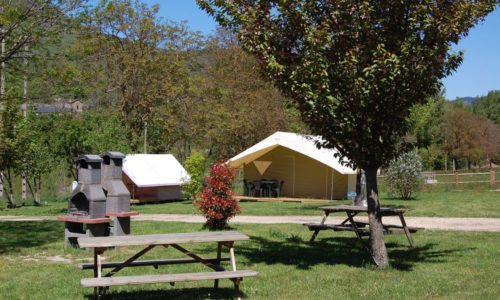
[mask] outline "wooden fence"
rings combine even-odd
[[[423,172],[422,175],[424,178],[424,185],[452,185],[456,187],[463,184],[489,184],[490,187],[495,187],[499,182],[500,177],[494,169],[490,171],[483,172],[465,173],[456,172],[452,173],[439,173]],[[382,175],[377,177],[383,185],[386,176]]]

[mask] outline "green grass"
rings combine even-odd
[[[408,200],[402,200],[388,197],[386,194],[382,193],[381,204],[385,206],[406,207],[412,209],[406,215],[411,216],[450,217],[500,217],[500,192],[486,191],[452,191],[448,192],[421,192],[416,199]],[[324,204],[279,203],[261,202],[241,202],[242,214],[245,215],[321,215],[318,207],[326,205],[351,204],[349,200],[328,202]],[[133,209],[138,211],[143,214],[156,213],[168,213],[175,214],[179,213],[192,214],[198,213],[196,209],[189,201],[142,205],[133,206]]]
[[[500,233],[488,233],[421,231],[414,235],[417,247],[409,250],[404,235],[386,236],[391,265],[387,270],[377,270],[370,264],[370,258],[351,233],[321,232],[315,244],[308,244],[310,233],[302,225],[285,225],[238,225],[233,228],[248,235],[252,240],[245,242],[237,242],[235,250],[239,269],[253,269],[261,273],[258,277],[245,279],[241,285],[241,289],[247,299],[446,299],[496,299],[500,293],[500,249],[498,245]],[[83,299],[92,297],[92,289],[81,288],[80,278],[92,277],[92,270],[79,270],[76,265],[82,261],[89,261],[93,255],[89,251],[63,248],[63,225],[57,221],[42,222],[0,222],[0,290],[2,299]],[[112,299],[230,299],[236,296],[229,280],[223,280],[219,291],[212,290],[210,281],[179,283],[174,287],[167,285],[146,285],[110,288]],[[133,222],[132,229],[135,234],[202,231],[201,224],[149,222]],[[195,265],[160,267],[159,271],[172,272],[189,272],[207,270],[203,266]],[[106,261],[126,258],[136,249],[121,248],[105,252]],[[172,249],[156,248],[146,258],[171,257],[179,253]],[[189,248],[204,256],[212,256],[215,250],[214,245],[199,245]],[[156,272],[153,268],[134,268],[122,274],[152,274]],[[70,262],[55,262],[48,259],[57,256],[65,258]]]
[[[466,191],[430,192],[422,192],[414,200],[402,200],[388,197],[385,193],[382,193],[381,202],[383,206],[406,207],[412,209],[406,215],[411,216],[446,217],[500,217],[500,192],[488,191],[464,190]],[[322,204],[280,203],[258,202],[241,202],[242,215],[320,215],[319,207],[325,205],[350,204],[348,200],[328,202]],[[5,200],[0,203],[0,215],[53,216],[67,213],[67,201],[50,201],[39,207],[28,205],[13,209],[5,209]],[[138,211],[142,214],[198,214],[197,208],[188,201],[153,204],[132,205],[132,210]]]

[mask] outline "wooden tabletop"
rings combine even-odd
[[[140,235],[115,236],[103,237],[82,237],[78,238],[78,243],[81,248],[98,248],[122,246],[166,245],[171,244],[193,243],[212,242],[231,242],[235,241],[250,240],[247,235],[234,231],[222,231],[218,232],[200,232],[186,233],[164,234]]]
[[[67,222],[77,223],[88,224],[94,224],[109,223],[112,221],[111,219],[106,217],[104,218],[95,218],[85,217],[71,216],[65,215],[63,216],[59,216],[58,215],[57,220]]]
[[[368,207],[363,206],[345,205],[336,205],[334,206],[324,206],[319,208],[323,210],[331,212],[366,212],[368,211]],[[385,207],[381,207],[380,209],[381,213],[396,213],[405,212],[409,210],[410,209],[404,208],[397,208]]]

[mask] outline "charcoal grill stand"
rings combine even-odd
[[[58,220],[65,222],[65,247],[79,247],[77,240],[78,237],[89,237],[104,236],[108,234],[107,228],[112,219],[106,217],[106,198],[101,183],[101,166],[102,158],[96,155],[81,155],[75,159],[78,171],[78,184],[72,191],[71,195],[68,201],[68,211],[67,215],[58,217]]]
[[[92,237],[105,236],[107,226],[112,220],[109,218],[74,218],[67,216],[59,216],[58,220],[65,222],[65,247],[78,247],[77,238],[82,237]]]
[[[120,236],[130,234],[130,222],[131,216],[137,215],[140,213],[134,211],[130,211],[130,193],[122,181],[122,166],[125,155],[119,152],[110,151],[101,155],[102,161],[102,168],[103,172],[102,181],[102,186],[106,195],[106,217],[112,218],[112,225],[110,229],[113,236]]]
[[[129,211],[131,212],[113,213],[106,213],[106,216],[112,220],[113,227],[112,225],[111,230],[111,232],[113,236],[117,236],[126,235],[130,234],[131,230],[130,229],[130,220],[131,216],[138,215],[139,213],[135,211]]]

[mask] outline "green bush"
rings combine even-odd
[[[390,193],[398,196],[403,199],[411,199],[419,189],[422,182],[422,178],[421,174],[422,170],[422,163],[419,155],[415,152],[408,152],[410,153],[405,153],[391,161],[386,173],[386,179],[387,187]]]
[[[198,193],[200,193],[202,189],[202,183],[203,177],[205,170],[205,158],[201,152],[193,151],[189,157],[185,161],[184,166],[186,170],[190,176],[191,180],[182,186],[182,190],[185,197],[189,199],[194,199]]]

